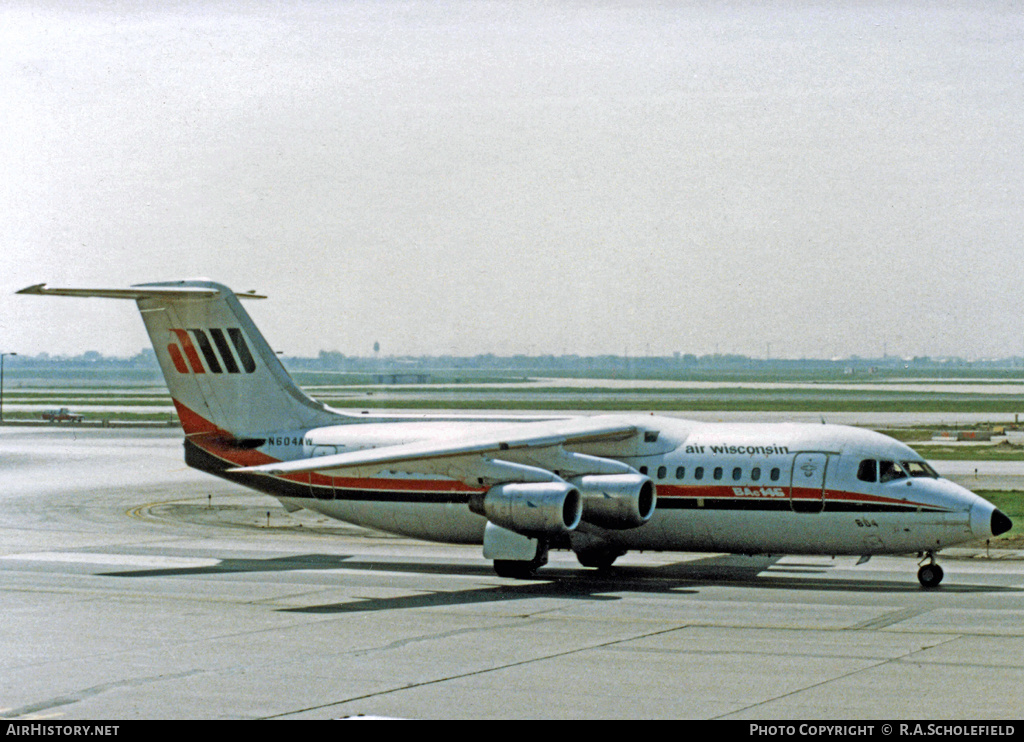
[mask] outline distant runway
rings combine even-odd
[[[914,558],[876,558],[858,567],[853,559],[787,557],[777,561],[717,555],[630,554],[607,579],[578,566],[572,554],[557,553],[535,581],[499,579],[476,548],[434,545],[376,534],[302,512],[289,516],[272,500],[184,468],[180,434],[164,431],[0,428],[0,716],[56,720],[154,718],[335,718],[359,714],[412,718],[994,719],[1020,716],[1024,661],[1024,562],[993,559],[946,559],[944,587],[932,592],[919,589]],[[975,466],[987,473],[988,463],[939,467],[970,486]],[[989,474],[1024,483],[1024,467]]]

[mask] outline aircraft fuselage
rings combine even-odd
[[[657,490],[657,508],[645,525],[625,530],[603,531],[603,539],[624,549],[865,555],[933,551],[956,544],[992,537],[994,506],[968,490],[937,475],[911,448],[887,436],[856,428],[835,425],[706,423],[652,416],[622,416],[644,432],[631,440],[577,445],[574,451],[617,460],[652,478]],[[268,492],[293,507],[300,507],[355,524],[422,539],[456,543],[482,543],[486,519],[466,507],[472,493],[485,491],[446,477],[426,477],[383,468],[371,476],[337,477],[306,473],[269,478],[226,472],[231,467],[303,459],[365,449],[449,438],[461,439],[507,423],[428,421],[375,423],[368,421],[357,426],[339,425],[268,435],[263,445],[242,452],[194,439],[191,465]],[[532,454],[518,457],[528,464]]]

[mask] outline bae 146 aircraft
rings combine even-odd
[[[584,567],[607,568],[628,550],[835,555],[920,554],[920,585],[935,588],[944,575],[934,556],[942,548],[996,536],[1011,529],[1011,520],[986,500],[942,477],[908,446],[878,433],[838,425],[706,423],[639,414],[535,419],[350,414],[314,401],[294,383],[239,301],[263,296],[236,293],[210,280],[190,280],[111,289],[27,287],[18,293],[136,300],[185,433],[185,460],[189,466],[272,495],[290,512],[303,508],[353,524],[430,541],[479,544],[499,575],[526,578],[547,562],[549,548],[571,549]]]

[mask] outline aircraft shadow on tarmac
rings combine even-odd
[[[383,571],[416,574],[474,576],[502,581],[497,585],[450,591],[428,591],[400,597],[355,599],[337,603],[279,609],[285,612],[324,614],[439,607],[540,598],[551,598],[608,601],[621,600],[619,593],[648,594],[699,594],[702,588],[717,585],[766,589],[859,592],[920,593],[921,589],[912,574],[904,580],[859,579],[855,576],[827,577],[832,565],[791,563],[777,566],[778,558],[717,555],[656,567],[617,567],[605,572],[552,566],[542,570],[531,580],[515,581],[497,577],[487,564],[474,565],[452,563],[368,561],[349,555],[304,554],[267,559],[228,558],[209,566],[105,572],[105,576],[128,577],[166,577],[309,570]],[[950,583],[931,593],[974,593],[1017,592],[1015,588]]]

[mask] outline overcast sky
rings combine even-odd
[[[201,276],[271,296],[246,305],[274,347],[292,356],[327,350],[369,355],[376,340],[383,354],[482,353],[735,353],[779,357],[901,354],[982,357],[1024,353],[1024,7],[1006,2],[630,2],[146,1],[7,2],[0,20],[0,351],[131,355],[149,343],[131,302],[13,296],[28,284],[109,286]]]

